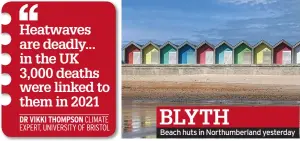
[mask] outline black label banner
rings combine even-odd
[[[299,138],[299,128],[157,128],[157,138]]]

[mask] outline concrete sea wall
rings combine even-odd
[[[231,65],[180,65],[179,64],[173,65],[164,65],[160,64],[156,65],[141,65],[123,64],[122,67],[122,75],[194,75],[213,74],[236,75],[300,75],[300,65],[239,65],[235,64]]]

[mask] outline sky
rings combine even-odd
[[[162,44],[168,41],[178,44],[188,41],[197,45],[206,40],[215,45],[224,40],[234,45],[243,40],[247,41],[253,46],[261,40],[264,40],[273,45],[283,39],[293,45],[300,41],[300,0],[122,0],[122,44],[125,45],[131,41],[142,44],[152,41],[158,44]]]

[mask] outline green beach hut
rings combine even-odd
[[[236,46],[235,44],[234,51],[234,64],[251,64],[252,62],[252,46],[248,43],[246,41],[243,41],[239,42]]]
[[[177,64],[178,60],[177,49],[178,46],[168,41],[169,42],[167,42],[160,47],[160,64]]]

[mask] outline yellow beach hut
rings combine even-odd
[[[159,45],[156,44],[151,41],[149,42],[142,47],[142,57],[143,55],[142,60],[143,64],[159,64],[160,61],[159,56]]]
[[[273,56],[273,51],[272,46],[268,43],[265,41],[263,40],[261,41],[254,46],[254,56],[253,54],[254,61],[253,59],[254,64],[272,64]]]

